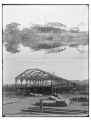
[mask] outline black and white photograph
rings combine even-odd
[[[2,58],[3,56],[2,63],[2,77],[3,75],[2,84],[2,116],[5,117],[89,117],[89,4],[3,4],[2,7]]]

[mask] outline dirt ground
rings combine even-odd
[[[48,97],[49,96],[35,97],[25,97],[13,95],[8,96],[4,95],[3,96],[3,116],[10,116],[10,117],[14,116],[12,117],[17,116],[23,116],[27,117],[32,116],[32,117],[41,116],[88,116],[88,106],[85,101],[85,104],[87,105],[83,105],[83,102],[74,102],[70,103],[67,107],[49,107],[43,106],[43,111],[41,114],[40,110],[40,106],[33,105],[37,102],[39,102],[40,99],[44,99]],[[69,98],[76,97],[76,95],[62,94],[64,95],[60,95],[65,98]],[[78,95],[80,96],[89,97],[86,95]]]

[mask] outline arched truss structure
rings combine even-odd
[[[45,71],[35,68],[36,69],[28,69],[19,75],[15,78],[15,82],[16,86],[28,86],[26,87],[33,86],[56,86],[54,87],[58,86],[56,87],[61,86],[63,87],[64,85],[64,87],[69,86],[73,86],[74,84],[74,83],[67,80],[59,77],[55,75]],[[19,82],[20,80],[20,85],[18,84]],[[26,84],[23,84],[24,83]]]

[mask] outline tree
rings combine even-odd
[[[18,47],[19,43],[21,42],[20,37],[20,31],[18,27],[20,24],[16,23],[13,23],[6,25],[6,28],[3,33],[3,42],[7,44],[5,44],[7,51],[14,53],[19,52]]]
[[[21,44],[23,44],[23,46],[28,47],[30,47],[31,43],[31,39],[30,30],[29,28],[23,28],[21,32],[20,38],[21,40]]]

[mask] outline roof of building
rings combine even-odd
[[[66,27],[67,26],[63,24],[58,22],[47,22],[47,24],[53,24],[54,25]]]
[[[49,79],[54,80],[55,80],[59,83],[63,83],[63,84],[71,82],[67,80],[57,76],[48,72],[35,68],[36,69],[28,69],[16,77],[15,80],[19,80],[18,79],[22,81],[22,80],[26,79],[27,80],[51,80]]]
[[[70,30],[79,30],[79,27],[71,27]]]

